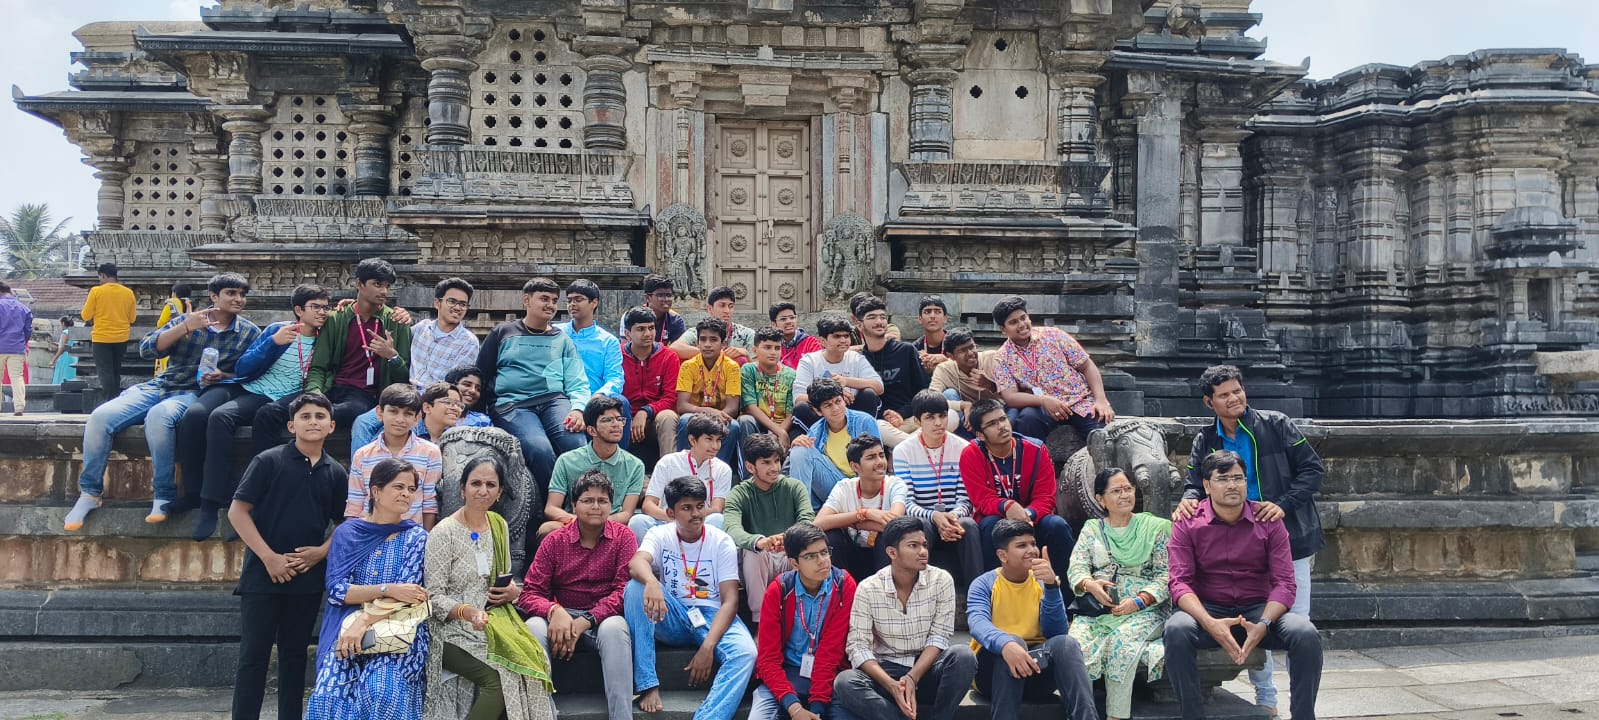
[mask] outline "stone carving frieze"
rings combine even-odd
[[[628,233],[621,231],[597,230],[573,232],[569,231],[465,229],[461,230],[440,230],[425,235],[417,241],[421,265],[504,263],[518,265],[537,264],[603,266],[625,266],[632,265]]]
[[[228,238],[235,243],[268,243],[407,242],[415,240],[415,235],[390,223],[385,199],[375,197],[337,198],[284,198],[283,197],[235,198],[223,202]]]
[[[83,234],[93,250],[94,259],[96,263],[113,262],[123,269],[149,269],[154,270],[199,269],[205,266],[189,258],[189,251],[198,246],[225,241],[221,234],[206,232],[95,231]]]
[[[911,161],[902,166],[909,185],[901,206],[902,216],[951,214],[1018,215],[1102,214],[1108,207],[1108,201],[1101,187],[1110,167],[1110,163],[987,162],[950,161]]]
[[[673,280],[678,296],[704,297],[706,286],[704,264],[707,254],[708,226],[705,216],[698,209],[686,204],[678,203],[665,207],[655,219],[655,232],[662,273]]]
[[[948,240],[936,239],[920,239],[905,244],[905,267],[909,269],[941,272],[1023,274],[1090,272],[1098,265],[1094,245],[1078,240],[1039,239],[1010,244],[976,242],[969,238],[953,238]]]
[[[479,147],[459,149],[424,147],[414,151],[425,172],[413,188],[413,197],[420,199],[476,199],[534,203],[575,204],[597,206],[632,207],[634,196],[625,179],[631,162],[626,154],[600,152],[566,153],[526,151]]]
[[[870,222],[857,213],[843,213],[829,220],[824,227],[822,243],[819,250],[823,295],[829,299],[845,299],[857,292],[869,290],[873,284],[875,273],[876,244],[874,230]]]

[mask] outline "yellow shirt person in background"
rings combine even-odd
[[[82,319],[93,326],[91,337],[95,372],[100,381],[103,401],[121,393],[121,366],[132,324],[137,318],[135,296],[131,290],[118,282],[118,267],[111,263],[103,263],[98,268],[100,284],[91,289],[81,314]]]
[[[190,299],[192,292],[191,287],[185,283],[177,283],[172,286],[169,297],[164,305],[156,325],[157,329],[163,327],[174,317],[192,312],[193,308]],[[159,376],[166,370],[168,358],[161,358],[156,361],[154,375]]]

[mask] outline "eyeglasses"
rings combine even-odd
[[[1222,485],[1243,485],[1247,484],[1247,476],[1244,474],[1230,474],[1226,475],[1220,475],[1215,477],[1210,480],[1213,484]]]
[[[665,301],[674,299],[674,294],[670,292],[659,292],[650,294],[650,297],[656,300]]]
[[[863,321],[879,321],[877,320],[887,321],[889,317],[888,313],[878,312],[872,312],[874,313],[869,313],[862,318]]]
[[[998,417],[983,423],[980,427],[981,430],[993,430],[1008,425],[1008,418],[1004,416]]]
[[[327,304],[309,304],[304,306],[304,309],[308,312],[312,313],[325,314],[331,312],[331,306]]]
[[[1113,488],[1107,490],[1105,494],[1115,496],[1135,495],[1136,489],[1131,486],[1121,486]]]
[[[576,499],[575,504],[580,505],[589,505],[596,506],[603,505],[607,506],[611,505],[611,501],[607,498],[591,496],[587,496]]]
[[[432,401],[432,404],[439,405],[446,407],[460,409],[465,407],[464,403],[458,400],[443,398]]]
[[[799,560],[807,562],[814,562],[831,557],[831,552],[828,548],[814,552],[799,554]]]
[[[442,301],[447,307],[459,309],[464,309],[469,306],[469,302],[459,300],[452,298],[443,298]]]
[[[606,415],[597,419],[596,424],[621,424],[625,423],[625,419],[617,415]]]

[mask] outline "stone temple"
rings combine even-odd
[[[861,289],[883,291],[906,327],[923,293],[942,293],[959,319],[993,338],[992,301],[1012,291],[1028,297],[1036,316],[1071,328],[1096,356],[1124,414],[1200,414],[1191,379],[1219,357],[1250,367],[1256,404],[1315,417],[1478,417],[1599,415],[1599,388],[1579,351],[1599,348],[1599,68],[1559,49],[1485,50],[1410,66],[1368,65],[1316,82],[1302,68],[1263,60],[1248,0],[1009,2],[989,0],[229,0],[202,12],[203,23],[98,23],[81,28],[72,91],[16,96],[18,106],[62,127],[101,179],[94,261],[113,261],[152,308],[174,279],[202,280],[219,267],[248,273],[263,310],[304,280],[345,287],[352,260],[380,254],[399,265],[414,307],[438,277],[460,274],[485,289],[473,325],[483,329],[519,308],[517,287],[532,274],[593,278],[615,295],[604,309],[614,316],[650,268],[673,276],[691,298],[725,283],[753,313],[783,299],[814,313]]]
[[[249,275],[253,312],[282,315],[292,287],[308,280],[345,290],[355,260],[382,255],[399,267],[401,304],[424,309],[436,279],[461,274],[479,288],[470,325],[482,331],[520,310],[520,284],[533,275],[598,281],[608,324],[639,296],[639,279],[651,270],[674,276],[690,313],[711,286],[730,285],[752,315],[791,300],[812,320],[861,289],[884,293],[908,335],[922,294],[941,293],[960,322],[997,341],[990,308],[1001,295],[1024,294],[1036,318],[1070,328],[1096,356],[1120,415],[1152,418],[1170,456],[1118,439],[1117,464],[1158,479],[1183,460],[1205,413],[1194,385],[1201,368],[1225,359],[1245,368],[1252,403],[1298,416],[1329,470],[1318,501],[1329,545],[1317,558],[1313,616],[1333,646],[1406,643],[1599,632],[1599,201],[1599,67],[1558,49],[1484,50],[1405,67],[1370,65],[1312,82],[1303,67],[1265,61],[1247,0],[226,0],[193,23],[96,23],[80,29],[71,91],[15,96],[19,107],[61,127],[101,179],[93,261],[117,263],[151,314],[175,280],[200,282],[221,268]],[[226,685],[233,678],[240,543],[190,541],[181,522],[150,526],[133,504],[150,498],[150,460],[137,429],[119,436],[97,522],[84,534],[62,535],[59,517],[76,496],[82,417],[53,416],[0,424],[0,689]],[[597,664],[563,672],[599,677]]]

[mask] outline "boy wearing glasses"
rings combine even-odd
[[[856,587],[855,581],[848,573],[833,567],[825,535],[811,524],[800,522],[776,537],[786,554],[786,563],[792,568],[765,587],[757,639],[758,657],[756,672],[760,682],[753,696],[749,720],[778,720],[781,712],[791,720],[819,720],[832,717],[833,682],[845,665],[845,646]]]
[[[569,496],[575,497],[571,490],[578,478],[590,471],[599,471],[611,480],[612,498],[608,519],[626,526],[637,508],[644,489],[645,467],[639,459],[619,445],[624,434],[625,420],[622,402],[609,395],[595,395],[584,409],[585,426],[591,442],[563,454],[556,461],[544,510],[545,523],[538,528],[538,535],[542,537],[576,521],[577,516]]]
[[[655,341],[668,349],[687,331],[686,323],[682,316],[672,309],[675,298],[674,284],[672,279],[659,274],[652,273],[645,276],[642,282],[644,297],[643,307],[652,312],[655,317],[656,334]],[[626,335],[627,328],[625,324],[621,329],[621,334]]]
[[[1295,601],[1297,584],[1289,534],[1282,520],[1262,515],[1260,503],[1248,500],[1249,480],[1243,458],[1223,449],[1205,456],[1198,469],[1208,499],[1196,503],[1191,515],[1174,523],[1168,546],[1171,597],[1178,610],[1166,622],[1163,639],[1166,652],[1166,672],[1186,720],[1203,718],[1204,691],[1200,688],[1196,654],[1200,648],[1219,647],[1240,665],[1256,647],[1288,651],[1292,718],[1313,720],[1323,661],[1322,647],[1317,630],[1307,616],[1288,611]]]
[[[1055,513],[1057,482],[1055,467],[1047,449],[1040,441],[1014,433],[1004,407],[996,400],[983,400],[974,405],[970,413],[970,422],[979,440],[968,445],[961,455],[960,474],[977,519],[979,534],[984,544],[984,556],[990,570],[998,565],[997,549],[992,538],[993,529],[1001,519],[1024,521],[1033,527],[1037,544],[1062,565],[1056,566],[1056,574],[1064,574],[1076,538],[1069,523]]]

